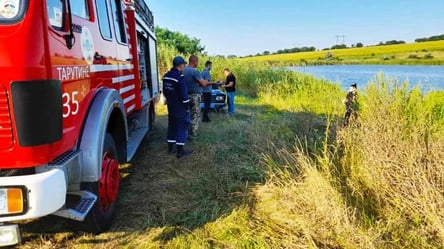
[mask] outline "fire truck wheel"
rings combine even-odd
[[[116,202],[119,190],[120,172],[119,172],[116,146],[113,138],[111,134],[107,133],[105,137],[102,158],[102,169],[101,176],[98,182],[88,183],[82,183],[82,189],[89,191],[97,195],[97,201],[85,219],[80,225],[81,225],[80,229],[84,231],[94,233],[96,234],[108,230],[112,224],[114,218]]]

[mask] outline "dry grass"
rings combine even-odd
[[[277,247],[294,248],[441,248],[444,243],[443,231],[444,223],[444,190],[444,156],[443,149],[444,145],[442,120],[444,108],[440,101],[434,101],[436,97],[422,96],[418,89],[408,90],[406,85],[402,86],[387,80],[380,76],[365,91],[359,121],[354,123],[353,127],[338,130],[336,139],[325,147],[324,151],[314,154],[307,152],[305,144],[297,144],[296,150],[285,149],[272,153],[265,157],[264,164],[269,166],[268,183],[258,188],[256,193],[258,200],[256,215],[265,229],[258,228],[268,236],[277,240]],[[442,97],[444,93],[434,93]]]
[[[251,113],[241,114],[244,118],[228,118],[228,114],[218,113],[211,115],[213,123],[201,124],[201,134],[197,140],[187,144],[195,152],[186,158],[178,159],[173,155],[168,155],[165,141],[167,120],[165,106],[158,105],[158,117],[148,142],[144,142],[132,162],[121,166],[121,190],[118,202],[118,211],[115,222],[110,232],[97,235],[84,234],[70,231],[64,219],[53,217],[46,217],[29,223],[23,226],[25,237],[21,249],[50,248],[153,248],[167,247],[182,248],[189,244],[190,238],[186,238],[186,242],[181,242],[182,235],[190,234],[195,231],[202,236],[206,233],[199,231],[208,227],[220,226],[225,228],[225,221],[231,219],[234,227],[240,215],[246,213],[244,203],[248,203],[248,193],[250,184],[261,181],[260,171],[256,169],[259,156],[248,153],[245,140],[247,135],[243,131],[247,128]],[[193,235],[193,245],[202,244],[201,248],[206,248],[207,243],[217,243],[208,238],[198,238]]]

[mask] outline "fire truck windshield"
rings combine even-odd
[[[10,23],[18,20],[21,18],[25,8],[25,0],[0,0],[0,23]]]

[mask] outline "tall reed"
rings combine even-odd
[[[336,139],[323,145],[326,149],[314,154],[307,153],[304,143],[297,145],[294,153],[290,148],[278,153],[270,153],[264,157],[264,164],[270,169],[269,182],[258,190],[260,220],[272,228],[272,234],[281,234],[287,247],[301,247],[310,245],[333,248],[438,248],[444,244],[444,168],[443,109],[442,92],[436,92],[424,95],[416,88],[410,89],[406,83],[399,83],[378,75],[362,94],[360,116],[347,128],[338,127]],[[289,240],[296,230],[304,239]],[[269,197],[273,198],[274,204],[270,203]]]

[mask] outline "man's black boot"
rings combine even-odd
[[[168,143],[168,153],[171,154],[176,153],[175,143]]]
[[[192,153],[192,151],[186,150],[184,150],[184,146],[182,145],[177,145],[177,158],[182,158],[180,157],[186,156]]]

